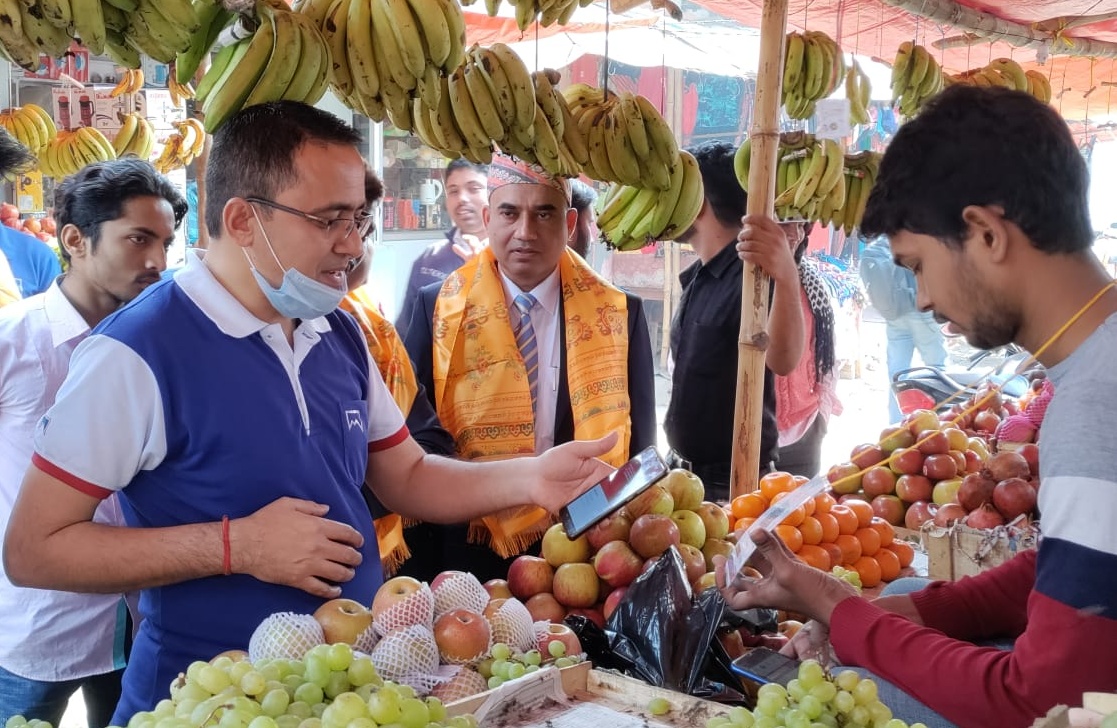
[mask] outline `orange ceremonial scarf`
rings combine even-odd
[[[362,287],[351,292],[343,300],[340,307],[354,316],[364,334],[371,357],[382,376],[391,395],[406,418],[418,393],[418,384],[407,352],[394,326],[382,316],[377,305]],[[398,514],[390,513],[374,520],[382,566],[391,574],[411,555],[404,538],[404,521]]]
[[[436,408],[441,422],[454,438],[460,457],[471,460],[492,460],[534,454],[534,418],[526,370],[511,328],[503,284],[493,252],[488,247],[447,278],[436,301],[433,320],[433,375]],[[597,439],[617,430],[622,436],[603,460],[618,468],[627,457],[631,432],[630,405],[627,377],[628,356],[627,303],[625,295],[596,274],[582,259],[567,250],[559,262],[562,308],[565,324],[566,367],[576,439]],[[550,515],[536,506],[523,506],[489,515],[471,524],[470,540],[485,542],[502,557],[514,556],[540,537],[552,521]]]

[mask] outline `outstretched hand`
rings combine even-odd
[[[614,470],[611,466],[598,458],[608,453],[616,445],[618,434],[614,432],[600,439],[568,442],[552,448],[539,456],[538,480],[533,491],[533,502],[551,512],[556,512],[583,492],[610,474]]]
[[[717,584],[728,605],[735,610],[744,610],[752,608],[774,608],[798,612],[828,627],[831,613],[838,603],[851,596],[856,596],[856,590],[849,584],[798,560],[781,540],[766,531],[758,530],[751,535],[757,549],[750,562],[762,575],[759,580],[742,574],[727,574],[725,557],[714,557]]]

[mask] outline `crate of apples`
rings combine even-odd
[[[507,583],[510,594],[524,601],[534,620],[560,623],[570,614],[582,615],[601,626],[624,597],[629,585],[671,547],[675,547],[682,557],[688,580],[696,592],[715,586],[712,557],[728,554],[732,549],[729,517],[720,505],[704,500],[705,488],[700,479],[689,471],[674,469],[663,479],[576,539],[569,539],[561,523],[553,525],[543,536],[540,556],[523,555],[514,560],[509,569]]]

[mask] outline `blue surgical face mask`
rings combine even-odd
[[[280,287],[276,289],[261,275],[245,252],[255,280],[271,305],[282,316],[293,319],[312,319],[326,315],[337,308],[347,293],[345,289],[334,288],[307,276],[293,268],[284,269],[283,265],[279,260],[269,239],[260,222],[256,210],[251,208],[270,252],[284,274]]]

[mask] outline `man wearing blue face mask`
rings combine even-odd
[[[327,599],[344,596],[369,605],[382,580],[375,533],[361,488],[370,487],[383,506],[407,518],[439,523],[459,522],[510,507],[533,504],[555,511],[611,470],[596,458],[614,447],[615,434],[590,442],[571,442],[536,457],[489,463],[465,463],[426,454],[411,437],[352,316],[335,309],[347,290],[347,271],[371,229],[365,197],[365,169],[358,132],[325,112],[292,101],[251,106],[230,118],[215,136],[208,170],[205,221],[212,242],[206,251],[191,251],[187,266],[105,320],[77,349],[55,404],[38,424],[33,457],[3,543],[5,572],[16,585],[83,592],[141,591],[142,626],[134,645],[113,723],[119,726],[168,695],[168,684],[194,660],[206,660],[227,649],[245,649],[255,627],[272,612],[312,613]],[[90,520],[98,504],[113,492],[118,494],[128,528],[102,526]]]

